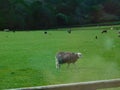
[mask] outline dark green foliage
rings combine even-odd
[[[0,28],[1,30],[5,28],[14,29],[18,29],[16,30],[23,29],[44,29],[56,27],[66,27],[76,25],[90,24],[108,22],[119,21],[120,19],[120,1],[118,0],[0,0]]]

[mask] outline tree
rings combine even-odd
[[[7,19],[8,21],[9,16],[8,16],[10,8],[10,4],[9,0],[0,0],[0,27],[1,29],[8,28],[8,24]]]
[[[50,9],[46,7],[46,4],[40,1],[36,1],[32,3],[31,6],[31,15],[32,21],[31,19],[32,23],[31,21],[32,25],[33,23],[32,28],[38,29],[43,28],[47,28],[53,25],[53,21],[52,18],[53,12],[52,14]]]
[[[69,26],[76,25],[96,23],[103,22],[108,21],[106,22],[112,21],[116,21],[120,20],[120,1],[118,0],[0,0],[0,27],[1,29],[5,28],[14,29],[40,29],[44,28],[46,29],[51,27],[62,26]]]
[[[56,16],[57,21],[57,25],[60,26],[66,26],[68,23],[67,16],[66,15],[62,13],[58,13]]]

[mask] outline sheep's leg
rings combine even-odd
[[[59,69],[60,69],[60,64],[58,63],[56,63],[56,68]]]
[[[60,67],[60,65],[57,59],[56,60],[56,68],[59,69]]]

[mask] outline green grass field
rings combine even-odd
[[[67,29],[58,29],[58,31],[52,30],[48,31],[48,34],[45,35],[43,31],[28,31],[30,32],[23,31],[12,33],[14,32],[0,32],[0,89],[14,88],[25,87],[39,86],[43,85],[60,84],[66,83],[81,82],[87,81],[113,79],[120,78],[120,53],[119,55],[120,49],[120,38],[117,34],[117,30],[109,30],[108,33],[101,34],[101,30],[103,30],[103,28],[110,28],[105,26],[103,27],[96,27],[72,28],[73,32],[69,35],[65,30]],[[58,51],[63,51],[80,52],[83,54],[82,58],[77,61],[75,66],[71,64],[69,68],[68,69],[66,64],[62,65],[61,69],[57,70],[55,67],[55,56]],[[96,34],[98,37],[98,39],[95,39]]]

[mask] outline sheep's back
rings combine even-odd
[[[75,53],[65,52],[67,53],[63,52],[61,52],[57,54],[56,58],[57,58],[59,63],[61,64],[66,63],[72,63],[77,61],[78,57]]]

